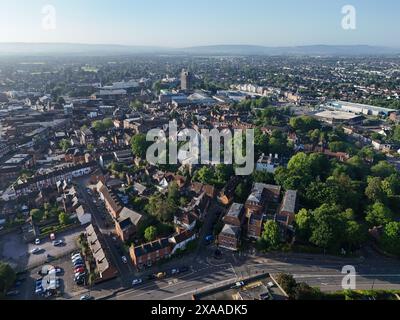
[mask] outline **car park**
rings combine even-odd
[[[137,286],[143,283],[143,280],[141,279],[134,279],[132,282],[132,286]]]

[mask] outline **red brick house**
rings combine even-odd
[[[133,263],[138,270],[142,270],[147,267],[151,267],[155,263],[163,259],[170,257],[172,251],[173,245],[170,243],[168,238],[164,238],[139,246],[130,248],[130,256]]]

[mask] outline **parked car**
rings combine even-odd
[[[141,279],[134,279],[132,282],[132,286],[137,286],[143,283],[143,280]]]
[[[179,269],[172,269],[171,272],[172,276],[173,275],[179,274]]]
[[[189,271],[189,267],[184,266],[184,267],[179,268],[179,273],[184,273]]]
[[[86,274],[85,270],[84,272],[79,272],[75,273],[75,275],[74,276],[76,277],[83,276],[87,275]]]
[[[31,254],[36,254],[42,251],[42,249],[38,247],[35,248],[30,251]]]
[[[74,270],[76,274],[77,273],[81,273],[85,271],[84,267],[79,267]]]
[[[35,239],[35,245],[40,245],[41,242],[39,238]]]
[[[72,261],[73,266],[74,265],[77,264],[84,263],[83,259],[82,258],[78,258]]]
[[[64,244],[64,241],[62,240],[57,240],[52,242],[53,246],[60,246]]]
[[[124,264],[127,264],[128,262],[127,258],[124,256],[122,256],[122,260]]]
[[[275,287],[275,283],[273,282],[269,282],[267,285],[268,288],[274,288]]]
[[[11,297],[11,296],[15,296],[19,295],[20,292],[17,290],[10,290],[12,291],[8,291],[6,294],[6,296]]]
[[[71,259],[75,258],[74,257],[79,255],[80,257],[81,253],[79,252],[75,252],[71,254]]]
[[[80,297],[81,302],[82,301],[89,300],[94,300],[92,299],[94,298],[89,295],[84,295]]]

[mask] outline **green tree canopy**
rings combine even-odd
[[[281,241],[279,226],[277,222],[273,221],[269,220],[271,221],[267,221],[264,225],[264,230],[262,234],[262,239],[268,249],[276,249],[278,248]]]
[[[151,242],[157,239],[158,231],[156,227],[155,226],[151,226],[147,228],[146,228],[145,232],[144,237],[147,242]]]
[[[7,292],[8,290],[12,288],[16,279],[16,274],[14,270],[9,266],[11,265],[1,262],[0,263],[0,296],[4,296]]]

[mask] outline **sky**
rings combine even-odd
[[[400,47],[400,0],[394,0],[27,0],[0,0],[0,42],[47,42],[136,45],[147,46],[174,47],[178,48],[202,45],[243,44],[273,46],[288,46],[322,44],[333,45],[354,45],[363,44],[396,47]],[[342,29],[342,7],[351,4],[356,10],[356,28],[349,30]],[[42,10],[49,5],[55,8],[55,15],[43,14]]]

